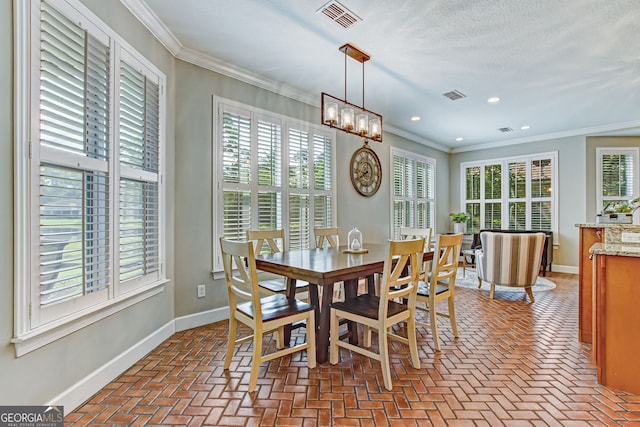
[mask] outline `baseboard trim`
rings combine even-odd
[[[552,266],[552,270],[553,272],[564,273],[575,274],[579,274],[579,269],[577,266],[573,266],[561,265],[553,264]]]
[[[229,309],[227,305],[226,307],[219,308],[176,318],[175,323],[176,332],[190,329],[227,319],[229,318]]]
[[[57,396],[51,399],[46,405],[63,405],[65,409],[65,413],[69,413],[74,410],[114,379],[124,372],[143,357],[175,333],[175,321],[172,320],[134,345],[103,366],[93,372]]]

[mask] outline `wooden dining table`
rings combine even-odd
[[[299,250],[292,250],[256,256],[256,269],[280,275],[287,278],[287,292],[289,297],[295,297],[296,280],[302,280],[310,283],[309,290],[310,303],[314,306],[316,323],[316,358],[318,363],[324,363],[328,361],[330,318],[329,306],[333,299],[334,283],[344,282],[345,298],[349,298],[357,295],[359,279],[367,278],[367,290],[371,293],[375,292],[374,277],[376,273],[382,273],[389,244],[366,244],[362,245],[368,252],[360,254],[343,253],[346,247]],[[351,331],[349,338],[352,343],[357,344],[358,339],[356,331]],[[433,252],[424,252],[424,262],[433,259]],[[285,334],[285,343],[290,341],[290,328]],[[322,288],[321,298],[319,298],[319,288]]]

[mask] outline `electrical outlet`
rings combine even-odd
[[[206,289],[205,284],[202,284],[197,286],[197,296],[198,298],[202,298],[206,296]]]
[[[623,232],[621,236],[621,239],[623,243],[640,243],[640,233],[624,232]]]

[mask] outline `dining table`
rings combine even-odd
[[[375,275],[383,272],[384,264],[389,248],[389,244],[371,243],[364,243],[361,253],[346,253],[346,247],[289,250],[275,253],[256,255],[256,269],[283,276],[287,278],[287,295],[294,299],[296,290],[296,280],[302,280],[309,283],[309,299],[315,311],[316,328],[316,359],[318,363],[326,363],[328,358],[330,323],[330,305],[333,300],[335,283],[343,282],[345,299],[357,296],[359,279],[367,279],[367,292],[375,293]],[[358,337],[354,327],[350,326],[348,335],[350,342],[357,345]],[[433,251],[425,251],[423,261],[433,260]],[[291,327],[285,329],[285,343],[290,341]]]

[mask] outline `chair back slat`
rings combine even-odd
[[[321,248],[325,247],[325,241],[328,247],[335,248],[339,246],[339,227],[333,227],[331,228],[315,228],[314,231],[315,240],[316,244],[316,248]]]
[[[431,247],[431,242],[433,234],[433,228],[421,228],[405,227],[401,227],[399,233],[402,240],[412,239],[425,238],[425,251],[429,251]]]
[[[422,260],[424,251],[425,238],[411,240],[393,241],[390,242],[388,252],[383,269],[383,278],[381,282],[379,314],[380,319],[386,318],[388,302],[397,298],[404,298],[408,299],[408,307],[415,307],[417,290],[421,271]]]
[[[449,279],[449,286],[451,290],[454,285],[459,260],[459,256],[462,243],[463,233],[449,235],[437,235],[434,251],[434,258],[432,265],[430,284],[433,292],[437,283]]]
[[[222,238],[220,240],[222,252],[222,257],[226,283],[228,292],[230,309],[237,307],[237,298],[243,300],[252,302],[253,309],[257,316],[262,317],[257,274],[255,263],[254,247],[252,241],[234,241]]]
[[[284,229],[280,229],[276,230],[247,230],[247,239],[255,241],[255,253],[259,254],[270,253],[277,253],[286,250],[285,243],[285,236]],[[279,247],[277,240],[281,242]],[[267,244],[268,248],[263,244]]]

